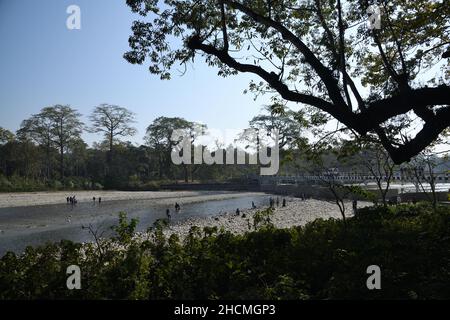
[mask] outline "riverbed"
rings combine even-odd
[[[9,251],[20,252],[30,245],[34,246],[43,244],[47,242],[57,242],[64,239],[79,242],[93,241],[93,239],[87,228],[97,231],[100,236],[107,237],[112,235],[111,226],[117,224],[119,212],[126,212],[129,218],[136,218],[140,220],[136,231],[144,231],[159,219],[166,218],[166,209],[170,210],[172,224],[178,224],[193,218],[204,218],[234,212],[238,209],[243,210],[250,209],[253,201],[256,206],[261,208],[268,205],[270,195],[262,193],[236,192],[168,192],[76,192],[71,194],[62,192],[52,193],[6,194],[0,194],[0,256]],[[76,195],[77,205],[66,204],[66,196]],[[177,201],[181,206],[181,210],[177,213],[173,207]],[[98,202],[98,196],[102,196],[102,203]],[[96,197],[95,203],[92,197]]]

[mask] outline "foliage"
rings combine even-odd
[[[122,142],[118,137],[134,133],[134,129],[130,125],[133,121],[133,114],[127,110],[116,106],[103,105],[95,109],[91,118],[99,131],[113,130],[107,139],[90,147],[79,137],[79,114],[65,105],[46,108],[39,113],[24,121],[16,136],[7,130],[0,128],[1,137],[0,144],[0,173],[3,177],[0,181],[0,191],[4,192],[73,189],[89,189],[154,190],[158,190],[161,184],[176,183],[180,180],[189,181],[224,181],[234,178],[245,177],[256,172],[258,166],[242,165],[229,165],[225,166],[196,164],[179,166],[172,163],[170,155],[174,142],[170,140],[174,129],[184,129],[193,144],[207,126],[179,118],[171,118],[161,117],[152,122],[145,138],[147,145],[136,146],[130,142]],[[56,121],[49,117],[48,113],[63,114],[69,124],[62,126],[68,130],[62,138],[64,147],[59,144],[59,131],[52,130]],[[100,124],[109,116],[113,123]]]
[[[28,248],[21,256],[9,252],[0,261],[0,299],[261,299],[450,299],[450,262],[448,253],[450,249],[450,207],[438,207],[435,213],[428,204],[389,206],[362,208],[356,217],[348,219],[345,228],[342,220],[317,220],[302,227],[280,230],[269,226],[238,236],[216,228],[193,228],[183,241],[175,235],[168,238],[163,234],[164,222],[158,223],[151,231],[149,239],[132,238],[136,221],[128,221],[122,213],[114,242],[108,239],[101,254],[95,244],[83,246],[66,241],[35,248]],[[82,290],[66,290],[66,267],[73,264],[79,265],[82,273]],[[375,264],[381,267],[382,290],[367,290],[367,267]]]
[[[450,115],[449,99],[450,95],[448,63],[443,55],[449,44],[449,7],[445,1],[414,0],[351,1],[341,0],[320,1],[180,0],[126,0],[130,10],[141,16],[132,24],[132,34],[129,38],[130,50],[123,55],[127,61],[134,64],[148,63],[150,72],[164,79],[170,79],[175,66],[182,64],[186,66],[199,57],[208,65],[218,70],[218,75],[224,77],[248,72],[254,76],[249,85],[249,90],[257,96],[269,93],[277,104],[293,103],[305,110],[310,107],[328,114],[359,136],[373,135],[380,142],[397,165],[410,160],[448,130]],[[381,26],[368,23],[381,18]]]
[[[0,128],[0,145],[4,144],[13,140],[14,140],[14,134],[8,130],[1,127]]]
[[[273,224],[271,218],[272,217],[274,213],[274,209],[273,208],[269,208],[261,211],[257,211],[252,217],[253,223],[250,223],[250,219],[246,219],[249,221],[248,222],[249,229],[257,230],[263,228],[273,228]]]
[[[49,170],[51,149],[54,148],[58,150],[59,154],[59,176],[62,180],[65,175],[65,169],[64,165],[65,161],[64,153],[75,145],[84,144],[80,138],[84,124],[80,121],[81,114],[67,105],[55,105],[55,106],[43,108],[39,114],[34,115],[29,119],[22,122],[21,128],[18,132],[19,137],[23,140],[29,140],[34,141],[45,147],[46,153],[47,177],[50,178]]]
[[[305,115],[303,111],[295,112],[286,108],[285,106],[275,104],[264,108],[262,113],[252,118],[249,123],[249,128],[244,130],[240,135],[240,140],[246,141],[256,145],[260,142],[255,140],[249,132],[254,131],[258,133],[257,139],[263,139],[265,135],[270,135],[274,130],[278,130],[279,140],[279,149],[287,148],[292,149],[298,144],[300,140],[304,141],[306,139],[302,136],[304,130],[311,127],[311,122],[305,119]]]
[[[70,177],[66,178],[62,181],[56,180],[50,180],[44,181],[37,179],[31,179],[15,175],[8,178],[0,174],[0,192],[26,192],[43,191],[74,190],[102,190],[103,186],[99,182],[93,183],[91,180],[80,177]]]
[[[132,136],[136,134],[137,130],[130,125],[135,122],[135,115],[130,111],[125,108],[115,105],[101,104],[95,108],[90,117],[92,124],[91,132],[98,133],[100,132],[104,134],[105,138],[109,143],[110,160],[111,158],[111,154],[113,150],[114,142],[117,137],[121,137]]]

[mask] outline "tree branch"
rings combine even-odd
[[[429,106],[450,105],[450,87],[446,86],[438,86],[440,87],[414,89],[388,98],[376,101],[370,104],[366,110],[357,115],[360,122],[364,123],[363,131],[367,131],[395,116],[406,113],[414,108],[418,110],[420,109],[424,109]]]
[[[234,9],[238,10],[247,15],[257,22],[273,28],[279,32],[284,39],[292,43],[303,55],[306,61],[315,71],[324,83],[331,99],[337,108],[348,108],[340,92],[340,90],[336,80],[333,76],[331,70],[325,67],[309,48],[296,36],[293,33],[280,23],[257,13],[250,8],[240,3],[229,0],[222,0],[227,4]]]
[[[336,108],[334,104],[320,98],[292,91],[279,79],[278,75],[272,72],[270,73],[258,66],[251,64],[243,64],[238,62],[226,52],[218,49],[211,45],[202,43],[199,37],[194,35],[188,41],[187,46],[192,50],[200,50],[205,53],[210,54],[218,58],[221,62],[238,71],[245,73],[253,73],[259,76],[263,79],[286,100],[307,104],[318,108],[328,113],[340,121],[350,126],[356,126],[358,125],[353,113],[347,109],[342,109]]]
[[[446,128],[450,126],[450,107],[446,107],[438,110],[433,118],[425,123],[421,131],[412,139],[397,148],[392,147],[392,145],[388,145],[381,139],[383,145],[389,153],[395,164],[400,164],[409,160],[413,157],[418,154],[433,142]]]

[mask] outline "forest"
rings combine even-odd
[[[75,189],[93,189],[156,190],[162,182],[193,181],[221,181],[238,178],[257,172],[257,167],[246,165],[189,165],[175,166],[170,159],[173,143],[170,138],[174,129],[192,130],[199,128],[206,130],[206,126],[180,118],[159,117],[148,126],[143,145],[138,146],[125,139],[137,134],[133,124],[135,116],[131,111],[118,106],[104,105],[97,107],[89,117],[91,124],[86,124],[81,121],[81,114],[69,106],[58,105],[45,108],[39,113],[23,121],[20,128],[15,134],[0,127],[0,191],[25,191]],[[102,133],[105,138],[89,147],[82,138],[82,132]]]

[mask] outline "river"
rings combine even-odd
[[[269,195],[260,193],[249,193],[235,194],[216,192],[205,192],[205,197],[198,201],[196,197],[182,198],[177,197],[161,200],[154,199],[148,200],[115,200],[104,202],[100,204],[87,201],[79,203],[75,206],[64,204],[31,206],[23,207],[0,208],[0,256],[4,255],[7,251],[20,252],[30,245],[34,246],[43,244],[47,242],[57,242],[64,239],[79,242],[93,241],[93,237],[84,227],[91,225],[93,229],[107,237],[112,235],[111,226],[118,224],[118,212],[126,212],[129,218],[139,218],[137,231],[144,231],[158,219],[166,218],[166,209],[170,208],[173,223],[192,217],[211,216],[226,212],[234,212],[237,208],[241,210],[251,208],[252,201],[259,207],[268,205]],[[177,214],[173,208],[176,201],[181,204],[181,211]]]

